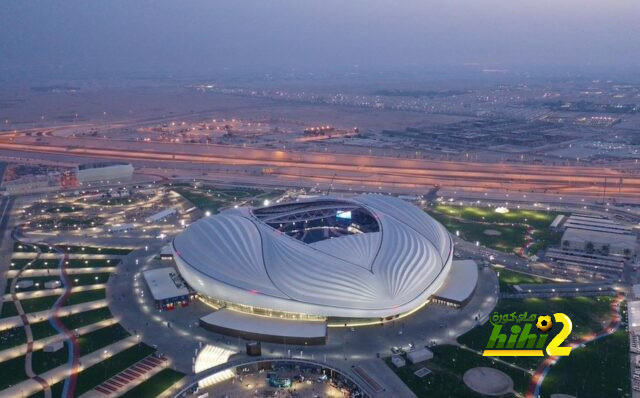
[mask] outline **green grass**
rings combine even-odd
[[[83,286],[97,284],[102,284],[107,282],[110,275],[109,271],[103,273],[81,274],[77,274],[69,275],[71,282],[72,286]]]
[[[66,264],[68,268],[95,268],[116,266],[121,261],[117,259],[69,259]],[[36,259],[29,267],[29,269],[59,269],[60,259]],[[22,269],[33,259],[12,259],[13,266],[9,269]]]
[[[52,326],[48,320],[44,321],[30,324],[34,340],[35,341],[51,336],[58,334],[57,330]]]
[[[37,251],[35,245],[25,244],[23,244],[19,242],[14,242],[13,251],[14,252],[35,252]]]
[[[70,315],[61,318],[61,322],[70,330],[76,329],[108,319],[112,318],[112,315],[108,307],[103,307],[98,309],[88,311]],[[34,336],[34,340],[42,339],[54,335],[58,333],[48,320],[31,324],[32,332]]]
[[[25,267],[28,263],[32,261],[32,259],[11,259],[11,264],[12,264],[9,269],[21,269]]]
[[[186,375],[182,373],[171,369],[164,369],[126,393],[120,396],[123,398],[154,397],[156,397],[182,379]]]
[[[115,324],[94,331],[81,336],[77,339],[80,345],[80,355],[83,356],[116,342],[130,336],[130,335],[120,324]]]
[[[26,277],[22,277],[18,280],[30,280],[34,282],[34,286],[27,288],[22,288],[20,289],[16,288],[16,293],[20,292],[24,292],[40,290],[46,290],[44,284],[46,282],[51,281],[60,280],[60,277],[56,275],[52,276],[42,276]],[[5,294],[10,293],[10,286],[14,278],[7,279],[7,284],[5,290]],[[35,285],[38,284],[38,286]]]
[[[130,205],[135,204],[142,201],[142,198],[120,197],[117,197],[113,198],[103,199],[96,203],[100,204],[98,205],[107,206],[115,206]]]
[[[154,352],[154,349],[142,343],[140,343],[108,358],[101,362],[86,369],[78,375],[76,390],[76,395],[81,395],[108,379]]]
[[[514,312],[521,313],[526,311],[530,314],[546,315],[558,312],[564,313],[572,319],[573,329],[567,341],[573,341],[587,334],[600,331],[603,327],[602,322],[608,321],[610,317],[610,311],[611,297],[574,297],[576,298],[526,299],[501,299],[494,311],[504,314],[508,314]],[[489,321],[483,325],[475,328],[458,338],[458,342],[479,351],[483,351],[486,347],[493,326]],[[503,357],[502,360],[509,362],[534,371],[542,359],[538,357]],[[561,327],[553,327],[549,333],[548,342],[560,331]]]
[[[69,259],[67,264],[66,264],[68,268],[85,268],[89,267],[93,268],[108,267],[117,266],[120,262],[120,260],[114,259]]]
[[[569,356],[563,358],[553,366],[543,382],[541,393],[541,397],[549,397],[554,393],[560,393],[569,394],[583,398],[618,397],[631,397],[630,386],[630,376],[629,345],[627,332],[622,329],[611,335],[588,344],[584,348],[574,349]]]
[[[103,273],[80,274],[70,275],[69,276],[72,286],[82,286],[107,283],[110,273],[105,272]],[[23,277],[19,280],[31,280],[35,283],[31,288],[16,289],[16,292],[23,292],[41,290],[48,290],[44,287],[45,282],[51,281],[60,280],[60,276],[38,276],[34,277]],[[10,293],[10,284],[13,279],[8,279],[5,293]]]
[[[0,378],[0,390],[3,390],[20,382],[27,379],[27,376],[25,372],[25,356],[23,355],[0,363],[0,375],[2,375]]]
[[[498,278],[501,292],[511,292],[510,286],[518,284],[530,284],[553,283],[553,280],[547,279],[532,275],[517,272],[505,269],[495,269],[496,273],[498,274]]]
[[[101,308],[71,315],[61,318],[62,323],[69,329],[72,330],[95,323],[108,319],[113,317],[108,307],[106,306]]]
[[[77,212],[83,210],[83,206],[73,205],[75,206],[66,205],[56,206],[54,205],[46,210],[46,212],[51,213],[68,213]]]
[[[106,291],[103,287],[103,289],[99,289],[87,291],[72,293],[65,304],[65,306],[69,306],[83,303],[93,301],[100,300],[106,298]]]
[[[461,239],[471,242],[478,242],[483,246],[505,252],[512,252],[517,249],[522,248],[525,244],[525,237],[527,230],[525,226],[516,224],[512,226],[492,225],[486,225],[467,221],[463,221],[447,215],[432,212],[431,215],[448,229],[452,234],[459,230],[459,235]],[[498,231],[501,235],[486,235],[485,230],[491,230]]]
[[[477,242],[486,247],[506,252],[512,252],[523,247],[526,243],[525,238],[530,227],[534,229],[532,234],[534,241],[528,250],[528,254],[534,254],[548,246],[560,244],[561,233],[549,230],[549,226],[553,220],[559,213],[516,209],[512,209],[507,213],[502,214],[495,212],[494,207],[458,206],[443,204],[438,204],[428,209],[429,213],[449,229],[451,233],[459,232],[462,239],[472,242]],[[486,235],[485,230],[497,230],[501,235]]]
[[[22,305],[23,309],[25,313],[29,313],[42,311],[50,309],[55,303],[59,296],[55,295],[53,296],[48,296],[30,299],[22,300],[20,301]]]
[[[264,191],[259,189],[251,188],[236,187],[230,188],[222,187],[202,186],[195,188],[189,184],[173,184],[172,189],[189,201],[195,206],[204,211],[209,211],[214,214],[220,211],[220,209],[242,202],[249,201],[257,205],[261,205],[262,200],[275,198],[281,195],[282,191],[277,190],[269,191]]]
[[[4,301],[2,305],[2,311],[0,314],[0,318],[6,318],[18,315],[18,313],[14,303],[11,301]]]
[[[479,398],[484,397],[467,388],[462,379],[463,374],[469,369],[480,366],[496,368],[508,374],[514,380],[514,390],[519,391],[525,391],[531,375],[495,361],[488,357],[483,357],[454,346],[446,345],[431,348],[435,357],[431,360],[413,365],[408,363],[405,367],[398,369],[391,364],[390,358],[384,359],[388,365],[419,398],[429,398],[433,397],[444,398]],[[430,369],[433,373],[421,379],[412,373],[423,367]]]
[[[67,362],[68,358],[68,352],[67,343],[65,343],[63,348],[60,349],[55,352],[51,352],[49,353],[42,350],[34,351],[32,359],[32,368],[36,374],[40,374],[57,367],[62,365]]]
[[[0,350],[4,350],[10,348],[26,343],[26,335],[23,326],[20,326],[9,329],[0,332]]]
[[[63,217],[55,219],[53,218],[34,221],[30,221],[30,226],[40,228],[47,229],[51,229],[56,226],[63,229],[88,228],[99,225],[103,225],[103,219],[99,217],[88,218],[70,217]]]
[[[547,228],[557,215],[562,213],[516,209],[509,209],[509,213],[497,213],[494,207],[455,206],[455,205],[438,204],[432,208],[439,213],[470,221],[474,221],[494,223],[523,223],[539,229]]]

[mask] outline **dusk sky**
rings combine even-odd
[[[0,6],[0,68],[5,70],[58,68],[89,71],[120,70],[160,71],[164,73],[201,73],[225,68],[255,70],[274,68],[331,69],[361,68],[387,70],[410,68],[430,68],[477,63],[483,67],[510,68],[568,68],[590,66],[600,68],[632,69],[640,65],[640,2],[632,0],[416,0],[333,0],[311,1],[304,0],[182,1],[169,0],[149,1],[116,0],[102,1],[70,0],[26,1],[3,0]]]

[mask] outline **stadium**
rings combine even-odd
[[[243,207],[226,210],[217,215],[200,219],[175,238],[172,247],[177,267],[184,279],[198,292],[201,299],[215,308],[223,308],[253,315],[284,319],[313,321],[317,320],[392,319],[421,307],[444,283],[451,268],[454,245],[446,229],[422,210],[407,202],[391,196],[366,194],[349,198],[320,197],[258,208]]]

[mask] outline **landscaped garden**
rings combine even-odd
[[[451,232],[470,242],[477,242],[482,245],[490,248],[506,252],[513,252],[525,248],[528,254],[535,254],[540,250],[559,243],[561,236],[558,232],[550,230],[549,226],[559,213],[518,209],[510,209],[506,212],[497,212],[494,207],[461,206],[446,204],[437,204],[427,209],[428,213],[439,221]]]

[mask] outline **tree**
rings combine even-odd
[[[594,250],[594,246],[593,242],[587,242],[585,246],[586,251],[589,253],[593,253]]]

